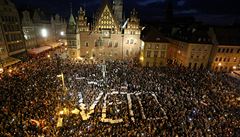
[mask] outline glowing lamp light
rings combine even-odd
[[[59,114],[62,115],[65,113],[62,111],[60,111]]]
[[[52,56],[48,55],[46,56],[49,58]]]
[[[46,30],[45,28],[41,30],[41,33],[42,37],[46,38],[48,35],[47,28]]]
[[[12,71],[12,69],[8,69],[10,70],[7,72],[11,73]]]
[[[83,60],[83,58],[82,57],[78,57],[79,60]]]
[[[3,73],[4,69],[3,71],[3,68],[0,68],[0,73]]]
[[[92,57],[89,59],[93,60],[93,57]]]
[[[236,70],[238,68],[235,66],[233,66],[233,69]]]
[[[220,64],[219,62],[218,66],[222,66],[221,62]]]
[[[142,57],[141,55],[140,60],[143,61],[144,59],[143,55]]]
[[[64,36],[65,35],[64,31],[61,31],[60,34],[62,36]]]
[[[27,41],[28,40],[28,36],[26,35],[24,35],[24,37]]]

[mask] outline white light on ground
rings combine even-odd
[[[83,60],[83,58],[82,57],[78,57],[79,60]]]
[[[62,30],[60,33],[61,36],[64,36],[65,34]]]
[[[46,38],[48,35],[47,28],[46,30],[45,28],[41,30],[41,33],[42,37]]]
[[[7,72],[11,73],[12,71],[12,69],[8,69],[10,70]]]
[[[3,68],[0,68],[0,73],[3,73],[4,69],[3,71]]]
[[[28,40],[28,36],[26,35],[24,35],[24,37],[27,41]]]

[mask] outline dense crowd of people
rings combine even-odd
[[[213,72],[206,70],[192,70],[185,68],[172,65],[162,68],[145,68],[141,67],[134,61],[106,61],[106,77],[102,77],[102,70],[101,63],[88,63],[84,61],[68,59],[62,59],[60,65],[58,58],[53,54],[50,59],[44,54],[28,61],[20,64],[0,74],[0,136],[14,136],[18,137],[25,136],[71,136],[75,137],[84,136],[176,136],[236,136],[240,135],[240,118],[239,85],[239,81],[231,79],[228,75]],[[104,92],[104,96],[109,93],[105,101],[103,96],[98,103],[92,116],[86,121],[82,120],[81,115],[72,114],[62,115],[63,123],[62,127],[57,127],[57,124],[59,116],[58,112],[64,108],[74,109],[79,107],[80,102],[85,102],[87,110],[101,92]],[[104,102],[107,103],[107,118],[116,119],[122,118],[123,122],[114,124],[106,123],[101,121],[102,111]],[[132,109],[134,116],[130,116],[127,96],[120,94],[109,95],[113,90],[119,92],[125,92],[131,94]],[[63,89],[62,79],[57,76],[62,72],[64,75],[64,80],[67,90]],[[130,117],[134,117],[134,122]]]

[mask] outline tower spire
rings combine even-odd
[[[86,0],[84,0],[84,6],[83,4],[84,7],[82,8],[86,9],[87,8],[86,5]]]
[[[72,14],[72,2],[70,2],[70,14]]]

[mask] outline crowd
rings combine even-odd
[[[53,54],[50,58],[45,55],[40,56],[18,65],[10,71],[6,71],[0,75],[0,136],[14,136],[18,137],[25,136],[64,136],[72,137],[87,136],[160,136],[240,136],[240,108],[238,100],[236,99],[239,95],[238,85],[233,83],[236,82],[224,74],[217,74],[207,70],[191,70],[186,68],[168,65],[168,67],[160,68],[145,68],[139,67],[137,63],[125,61],[106,61],[107,70],[106,79],[102,75],[102,67],[98,63],[94,64],[78,60],[63,59],[59,65],[59,61]],[[129,93],[139,93],[136,95],[131,95],[133,116],[135,120],[131,120],[129,112],[128,100],[126,96],[120,94],[110,95],[106,97],[107,101],[102,97],[98,103],[92,116],[88,120],[83,121],[80,115],[72,114],[66,115],[62,115],[63,121],[62,127],[57,127],[58,113],[63,108],[75,109],[79,107],[80,102],[84,102],[88,109],[100,93],[104,91],[104,95],[111,93],[113,89],[116,91],[123,91]],[[123,122],[115,124],[101,122],[102,109],[105,100],[107,103],[107,117],[114,119],[123,118]],[[65,94],[61,78],[57,77],[62,71],[67,89]],[[156,95],[156,99],[151,94]],[[91,82],[95,84],[88,84]]]

